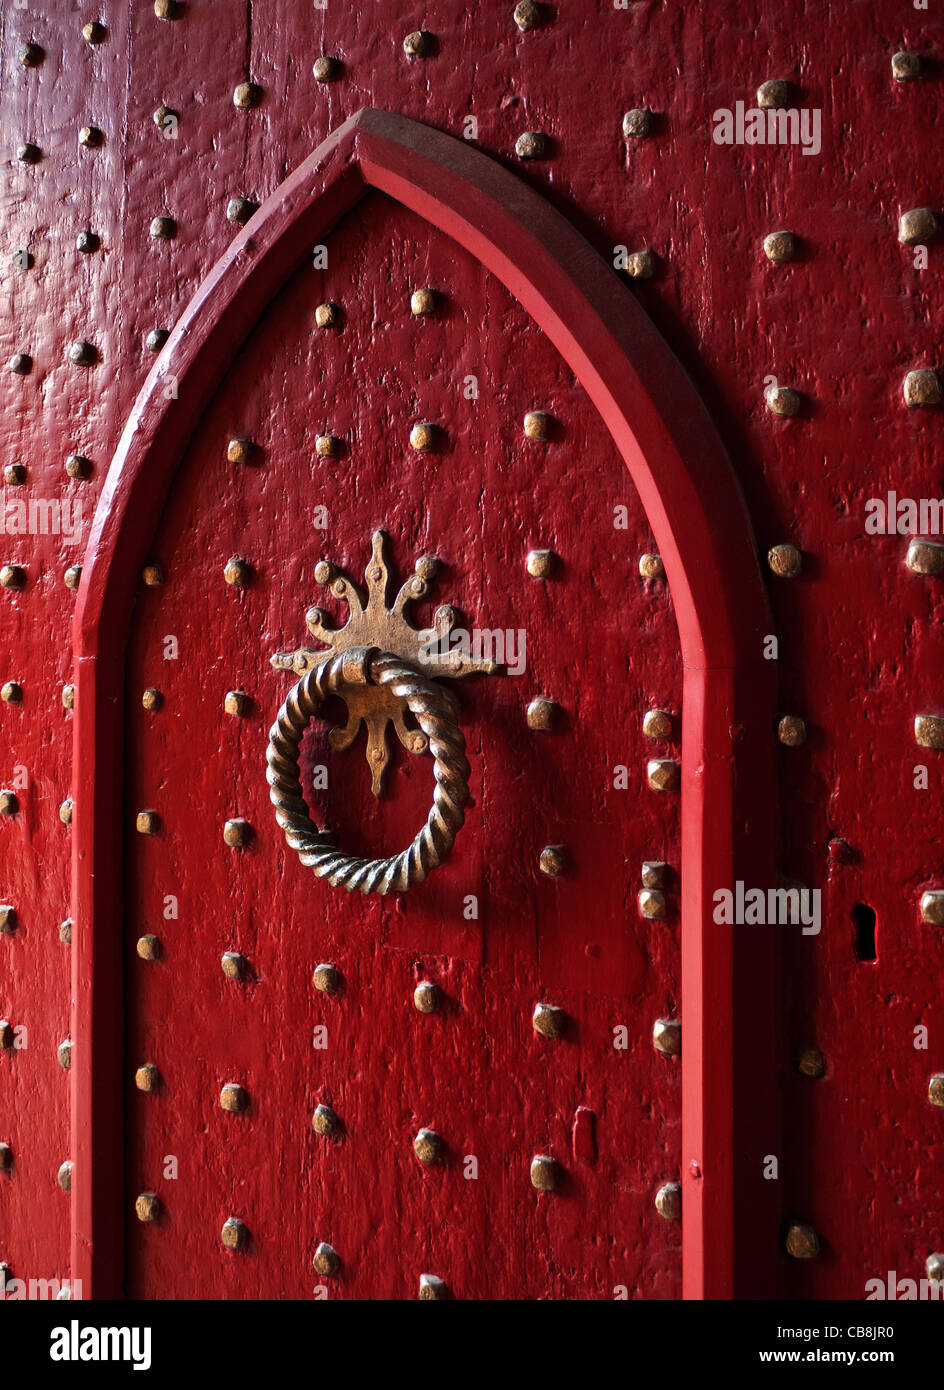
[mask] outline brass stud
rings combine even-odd
[[[226,821],[223,830],[224,843],[233,848],[245,848],[251,836],[251,828],[249,822],[242,818],[234,818]]]
[[[411,313],[418,317],[434,314],[437,307],[437,294],[431,287],[423,287],[413,291],[410,302]]]
[[[637,139],[646,137],[651,133],[652,119],[652,113],[647,108],[633,108],[624,114],[622,124],[623,136],[629,139]]]
[[[944,544],[937,542],[921,539],[917,539],[910,542],[906,557],[907,567],[914,573],[924,575],[937,575],[944,572]]]
[[[419,1280],[418,1297],[420,1301],[445,1301],[447,1294],[447,1287],[444,1280],[435,1275],[425,1273],[420,1275]]]
[[[533,731],[546,732],[553,730],[558,721],[560,713],[560,706],[554,702],[544,697],[536,697],[527,707],[526,719],[528,728]]]
[[[681,1051],[681,1024],[679,1020],[665,1019],[659,1019],[654,1023],[652,1035],[653,1046],[656,1051],[665,1056],[672,1057],[680,1055]]]
[[[921,75],[921,60],[919,55],[905,51],[899,51],[892,56],[891,65],[893,78],[897,81],[908,81],[918,79]]]
[[[153,352],[157,352],[161,350],[168,340],[170,335],[168,330],[162,329],[153,329],[147,335],[145,341],[145,346],[148,351]]]
[[[515,153],[521,160],[538,160],[544,158],[548,144],[543,133],[534,131],[526,131],[519,136],[515,143]]]
[[[637,900],[640,914],[644,919],[659,920],[666,918],[666,901],[664,893],[658,890],[645,888],[638,893]]]
[[[235,196],[228,201],[226,209],[226,216],[229,221],[243,226],[258,208],[258,204],[242,196]]]
[[[177,18],[178,14],[178,5],[177,0],[154,0],[154,12],[156,17],[161,20],[173,20]]]
[[[107,35],[107,31],[104,25],[96,21],[86,23],[82,30],[82,35],[86,42],[91,45],[96,45],[104,41]]]
[[[233,104],[238,109],[245,110],[250,109],[258,105],[262,95],[261,89],[255,84],[250,82],[243,82],[236,87],[233,94]]]
[[[550,877],[557,877],[565,874],[569,861],[569,855],[565,845],[549,845],[542,850],[539,859],[539,865],[541,872]]]
[[[764,392],[764,398],[769,412],[780,417],[787,418],[796,416],[800,407],[800,397],[798,392],[791,388],[777,385],[769,385]]]
[[[926,1271],[928,1279],[933,1283],[939,1284],[944,1282],[944,1253],[934,1252],[927,1257],[926,1262]]]
[[[74,708],[75,698],[75,687],[71,683],[64,686],[61,693],[61,700],[64,709],[70,710]]]
[[[25,482],[27,474],[26,466],[20,464],[9,464],[4,469],[4,482],[8,485],[19,485]]]
[[[340,455],[342,447],[342,441],[336,436],[329,434],[316,436],[316,453],[319,458],[334,458]]]
[[[162,1209],[159,1197],[152,1192],[145,1192],[138,1195],[135,1201],[135,1212],[138,1220],[143,1223],[153,1223],[158,1220]]]
[[[57,1182],[61,1189],[66,1192],[71,1192],[72,1162],[66,1159],[60,1166],[57,1173]]]
[[[255,452],[255,447],[251,439],[244,437],[231,438],[227,447],[227,460],[232,463],[243,465],[251,463]]]
[[[165,578],[163,569],[161,565],[156,563],[149,563],[143,567],[141,574],[142,581],[146,587],[157,587],[163,584]]]
[[[23,67],[34,67],[39,65],[44,55],[42,47],[34,42],[24,42],[18,50],[17,59]],[[93,26],[85,26],[89,29]]]
[[[314,1111],[312,1118],[312,1129],[320,1135],[327,1137],[333,1136],[337,1132],[339,1125],[338,1116],[332,1108],[324,1104],[319,1104]]]
[[[23,699],[23,687],[17,682],[13,681],[9,681],[4,683],[0,689],[0,699],[7,703],[21,703]]]
[[[783,578],[795,578],[800,574],[802,567],[802,552],[795,546],[788,543],[774,545],[768,552],[767,560],[769,567],[773,574]]]
[[[340,978],[338,970],[333,964],[321,963],[315,969],[313,973],[313,983],[320,992],[330,995],[336,994],[340,986]]]
[[[17,160],[23,163],[32,164],[38,163],[42,156],[42,152],[38,146],[29,142],[24,142],[17,147],[16,154]]]
[[[822,1078],[825,1072],[826,1063],[823,1055],[818,1049],[810,1047],[805,1049],[801,1052],[797,1062],[797,1070],[802,1075],[814,1079]]]
[[[533,410],[526,413],[524,417],[524,434],[530,441],[545,442],[551,438],[553,430],[553,416],[541,410]]]
[[[785,1246],[787,1254],[796,1259],[811,1259],[816,1257],[820,1251],[819,1239],[816,1232],[810,1225],[803,1223],[792,1223],[787,1232]]]
[[[530,1170],[530,1179],[532,1187],[538,1191],[549,1192],[556,1188],[558,1179],[558,1168],[555,1159],[548,1155],[536,1155],[531,1159]]]
[[[62,944],[71,945],[72,937],[72,929],[73,925],[72,920],[67,918],[60,925],[58,931],[59,939]]]
[[[153,809],[145,809],[138,812],[136,818],[136,829],[139,834],[153,836],[159,833],[161,826],[160,815]]]
[[[797,747],[805,743],[807,736],[806,723],[802,717],[791,715],[785,715],[780,718],[777,727],[777,736],[780,743],[788,747]]]
[[[326,1242],[320,1242],[314,1253],[312,1263],[315,1271],[324,1277],[332,1277],[336,1275],[340,1267],[340,1258],[336,1250]]]
[[[418,452],[428,452],[435,451],[439,442],[439,432],[437,426],[430,422],[418,422],[412,427],[409,438],[410,447]]]
[[[148,1062],[143,1064],[136,1070],[134,1079],[136,1088],[140,1091],[150,1093],[156,1091],[161,1084],[160,1072],[155,1064]]]
[[[654,1202],[656,1210],[661,1217],[668,1221],[681,1221],[681,1186],[677,1183],[670,1182],[662,1185],[657,1191]]]
[[[520,0],[513,12],[513,20],[521,32],[529,32],[541,25],[544,17],[543,7],[534,0]]]
[[[903,384],[903,395],[906,406],[913,408],[933,407],[940,402],[942,393],[940,380],[936,372],[930,369],[917,369],[907,372]]]
[[[162,132],[166,130],[170,127],[170,123],[179,119],[179,112],[163,103],[152,112],[152,121]]]
[[[139,938],[136,944],[136,952],[139,958],[148,961],[155,961],[160,958],[162,949],[159,938],[152,934],[145,934]]]
[[[920,901],[920,910],[922,921],[932,925],[944,926],[944,890],[929,890],[922,894]]]
[[[156,688],[146,688],[142,695],[142,705],[145,710],[152,711],[157,711],[163,706],[163,696],[161,691]]]
[[[32,370],[33,364],[33,360],[31,356],[27,354],[18,352],[11,357],[9,363],[9,368],[14,374],[21,375],[28,375]]]
[[[98,359],[97,349],[91,344],[83,340],[78,340],[71,345],[69,351],[69,359],[73,364],[83,366],[94,366]]]
[[[928,1088],[928,1100],[934,1106],[939,1108],[944,1107],[944,1074],[935,1074],[930,1077]]]
[[[0,587],[11,589],[22,589],[26,582],[26,570],[20,566],[11,564],[5,564],[0,569]]]
[[[335,59],[327,56],[321,56],[313,63],[313,75],[318,83],[328,83],[334,80],[339,76],[340,66]]]
[[[424,31],[414,31],[407,35],[403,41],[403,50],[408,58],[426,57],[431,49],[431,42],[432,36]]]
[[[58,815],[61,822],[66,825],[71,825],[73,817],[73,803],[71,797],[67,797],[60,805],[58,811]]]
[[[18,799],[15,792],[3,788],[0,792],[0,814],[11,816],[16,814],[19,808]]]
[[[421,1128],[417,1133],[413,1141],[414,1152],[419,1161],[425,1165],[431,1165],[437,1162],[441,1156],[442,1148],[440,1137],[433,1131],[427,1128]]]
[[[655,267],[653,252],[647,248],[627,254],[625,272],[629,278],[637,280],[648,280],[653,278]]]
[[[789,85],[787,81],[774,79],[763,82],[757,89],[757,103],[762,108],[782,108],[787,105],[789,98]]]
[[[661,861],[643,861],[641,868],[641,883],[644,888],[659,889],[664,886],[665,875],[668,865]]]
[[[230,979],[240,981],[244,979],[248,972],[248,963],[245,957],[238,952],[226,951],[221,958],[221,968],[224,975]]]
[[[11,1170],[13,1159],[13,1154],[11,1146],[5,1143],[0,1143],[0,1171],[7,1172]]]
[[[171,239],[176,235],[177,227],[176,221],[169,216],[162,215],[152,218],[149,228],[149,236],[153,239],[162,239],[167,240]]]
[[[249,1097],[247,1091],[237,1083],[225,1083],[221,1090],[219,1100],[220,1108],[229,1113],[236,1113],[244,1111],[249,1103]]]
[[[552,1039],[558,1039],[565,1033],[568,1020],[566,1012],[563,1008],[542,1002],[538,1002],[535,1006],[532,1016],[532,1023],[533,1031],[540,1036]]]
[[[0,1019],[0,1047],[4,1050],[12,1050],[14,1042],[14,1034],[12,1026],[7,1019]]]
[[[244,717],[249,713],[252,703],[250,697],[242,691],[229,690],[224,697],[224,712],[235,717]]]
[[[938,716],[924,715],[915,717],[914,722],[914,732],[915,742],[920,746],[938,750],[944,749],[944,717]]]
[[[82,565],[75,565],[67,568],[63,575],[63,581],[66,588],[72,591],[76,591],[80,585],[82,570]]]
[[[642,728],[645,736],[654,741],[666,741],[672,738],[673,731],[673,718],[668,712],[658,709],[650,709],[644,716]]]
[[[57,1060],[60,1067],[65,1070],[71,1069],[71,1063],[72,1045],[71,1040],[65,1039],[57,1046]]]
[[[84,479],[90,476],[92,469],[92,465],[89,459],[81,455],[73,454],[66,459],[65,470],[67,476],[73,479]]]
[[[340,310],[338,305],[332,302],[326,302],[316,307],[314,315],[316,326],[323,329],[339,326],[340,318]]]
[[[0,904],[0,934],[13,934],[17,928],[18,922],[16,910],[12,905],[6,904]]]
[[[441,992],[438,986],[432,981],[421,981],[416,987],[413,994],[413,1000],[416,1010],[425,1014],[435,1013],[441,1002]]]
[[[669,759],[649,760],[647,767],[647,781],[650,788],[657,792],[665,792],[677,790],[680,784],[680,764],[677,760]]]
[[[925,207],[906,211],[900,215],[898,236],[901,244],[912,245],[923,243],[935,237],[939,230],[938,220],[932,209]]]
[[[76,237],[76,249],[83,254],[89,254],[97,252],[100,247],[100,239],[98,235],[88,230],[84,230]]]
[[[78,139],[80,146],[87,148],[97,148],[101,146],[104,140],[104,134],[99,128],[92,126],[84,126],[80,129]]]
[[[763,251],[770,262],[779,263],[787,262],[793,259],[796,253],[796,238],[792,232],[784,230],[770,233],[765,236],[763,243]]]
[[[535,578],[546,579],[552,576],[557,568],[558,558],[554,551],[547,549],[536,549],[530,551],[526,557],[526,568],[529,575]]]
[[[229,560],[224,568],[224,578],[227,584],[245,589],[249,582],[252,572],[252,567],[246,560],[235,555]]]
[[[640,576],[645,579],[652,580],[665,578],[665,571],[661,556],[653,553],[645,553],[640,558],[638,567]]]
[[[237,1252],[243,1251],[247,1247],[249,1236],[248,1229],[241,1219],[231,1216],[225,1222],[221,1231],[221,1241],[224,1248]]]

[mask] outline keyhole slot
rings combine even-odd
[[[875,961],[877,957],[876,944],[876,913],[871,907],[865,904],[857,904],[852,911],[852,919],[855,931],[855,945],[856,959],[861,962]]]

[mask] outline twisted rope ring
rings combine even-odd
[[[465,742],[449,694],[402,659],[373,647],[352,648],[308,671],[291,690],[270,730],[267,754],[267,779],[277,820],[290,847],[296,850],[302,863],[336,887],[368,893],[406,892],[413,882],[422,882],[448,853],[463,822],[470,768],[465,756]],[[329,695],[340,694],[350,684],[386,686],[407,705],[427,737],[434,760],[434,796],[428,819],[409,847],[391,858],[366,859],[339,852],[328,831],[319,830],[312,820],[302,793],[299,771],[299,748],[306,726]]]

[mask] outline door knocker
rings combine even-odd
[[[316,567],[315,579],[348,605],[351,615],[342,629],[329,626],[321,609],[314,606],[306,615],[308,630],[328,648],[275,654],[271,665],[300,674],[269,733],[267,778],[278,824],[303,863],[334,886],[369,893],[405,892],[443,861],[463,823],[470,771],[453,696],[437,679],[495,672],[497,664],[449,641],[457,616],[452,606],[437,608],[432,631],[418,630],[403,615],[408,602],[425,597],[439,563],[430,555],[417,559],[414,575],[402,585],[392,605],[388,601],[387,535],[377,530],[372,541],[373,556],[366,570],[367,594],[325,560]],[[364,723],[374,796],[382,796],[388,759],[387,728],[392,724],[403,746],[416,755],[431,751],[434,761],[434,795],[428,818],[408,848],[389,858],[365,859],[339,851],[330,833],[315,826],[303,796],[299,771],[299,747],[308,722],[332,693],[343,698],[349,711],[346,727],[332,729],[328,741],[338,752],[351,747]],[[404,720],[408,710],[419,727],[411,729]]]

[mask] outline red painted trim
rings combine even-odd
[[[137,579],[173,476],[197,421],[255,320],[304,258],[370,187],[387,193],[454,238],[499,277],[556,345],[600,412],[627,464],[663,556],[674,599],[685,669],[682,798],[684,1295],[729,1298],[737,1293],[735,1259],[756,1296],[778,1264],[772,1195],[752,1177],[755,1155],[775,1151],[771,1118],[760,1113],[772,1087],[755,1058],[768,1059],[753,1001],[768,975],[755,938],[736,948],[730,930],[711,923],[712,892],[740,877],[762,886],[773,882],[773,670],[762,658],[762,638],[772,627],[745,506],[726,454],[691,382],[628,290],[567,221],[537,193],[472,147],[406,118],[366,109],[347,121],[268,199],[216,266],[187,308],[138,397],[108,475],[85,558],[75,628],[76,671],[73,989],[73,1274],[95,1298],[119,1293],[123,1246],[120,887],[124,809],[120,782],[122,667]],[[748,1060],[734,1051],[738,1009],[753,1028]],[[743,1135],[736,1093],[757,1107]]]

